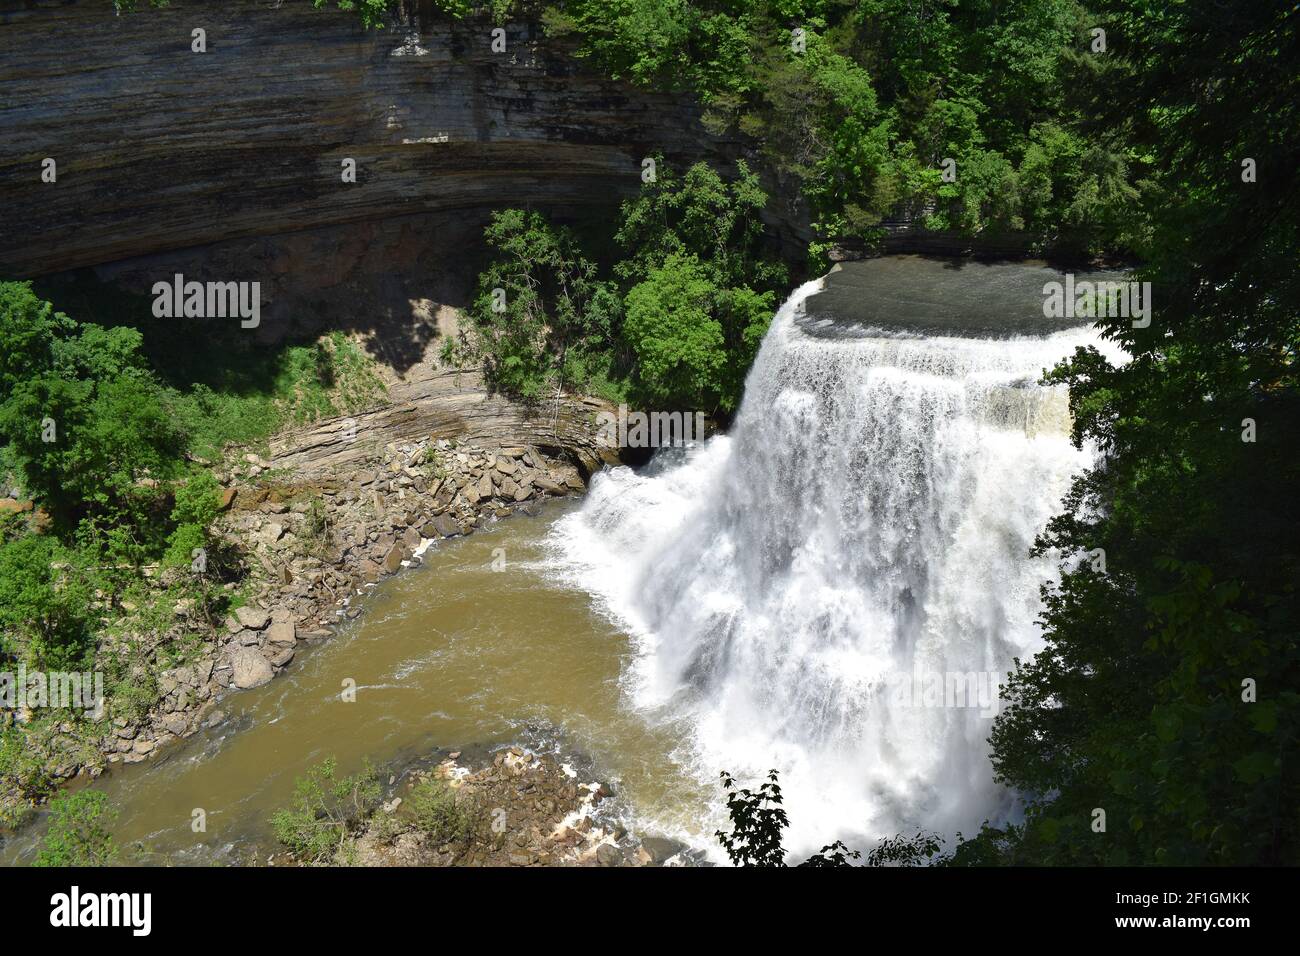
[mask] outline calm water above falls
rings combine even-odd
[[[918,825],[948,833],[1015,812],[1013,799],[992,785],[986,745],[991,712],[980,706],[934,706],[917,692],[932,675],[1000,675],[1037,648],[1038,589],[1051,565],[1027,559],[1029,545],[1087,456],[1068,445],[1065,395],[1035,384],[1042,370],[1096,336],[1088,329],[1045,328],[1035,315],[1043,272],[947,268],[916,260],[881,260],[836,275],[820,305],[810,282],[782,307],[762,347],[732,434],[660,458],[639,473],[619,468],[596,477],[585,502],[560,504],[428,551],[423,565],[369,592],[363,617],[320,648],[304,651],[282,679],[222,702],[231,720],[144,764],[117,771],[101,782],[119,808],[118,841],[142,844],[155,860],[200,862],[270,842],[268,815],[290,799],[294,778],[328,755],[349,772],[368,758],[380,765],[429,752],[519,742],[557,749],[619,785],[619,805],[634,827],[710,846],[721,817],[718,770],[751,777],[779,768],[793,825],[787,846],[803,853],[839,837],[857,845]],[[23,862],[40,831],[33,827],[0,850],[4,862]],[[933,304],[971,296],[970,321],[949,307],[937,326]],[[190,833],[191,811],[208,812],[208,833]],[[359,687],[355,704],[339,699],[347,677]],[[491,569],[497,548],[504,548],[506,570]]]

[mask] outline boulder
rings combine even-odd
[[[685,845],[677,841],[660,837],[646,837],[641,840],[641,847],[646,853],[651,863],[657,865],[661,864],[684,849]]]
[[[395,573],[400,569],[402,561],[406,560],[407,555],[404,547],[400,544],[394,544],[383,557],[382,564],[383,569],[389,573]]]
[[[240,647],[231,654],[232,684],[239,689],[247,689],[263,685],[271,680],[274,675],[273,667],[256,648]]]
[[[596,852],[596,860],[599,865],[608,867],[613,866],[618,866],[621,861],[621,854],[617,848],[611,844],[605,843],[598,846]]]
[[[296,650],[292,647],[282,647],[274,652],[269,658],[271,665],[276,668],[281,668],[287,665],[293,658]]]
[[[269,644],[292,645],[297,641],[296,624],[290,619],[273,621],[266,633]]]
[[[269,613],[259,608],[248,606],[243,606],[235,610],[234,615],[236,619],[242,627],[254,630],[261,630],[267,627],[270,620]]]
[[[179,737],[184,735],[188,729],[188,722],[185,716],[180,713],[172,713],[163,718],[162,723],[163,728],[172,734]]]
[[[452,516],[448,514],[443,514],[435,517],[432,522],[433,526],[439,537],[450,537],[461,533],[460,527]]]
[[[549,494],[557,496],[563,495],[567,492],[563,486],[544,475],[539,474],[534,477],[533,483],[539,489]]]

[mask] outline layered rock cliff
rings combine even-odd
[[[520,444],[565,454],[587,475],[618,459],[597,441],[596,417],[602,411],[613,412],[609,404],[594,398],[564,398],[527,407],[487,392],[479,369],[442,371],[401,384],[390,391],[391,404],[349,416],[339,416],[283,433],[272,439],[270,466],[303,475],[338,473],[379,455],[386,443],[408,441],[431,435],[495,449]]]
[[[313,7],[309,0],[172,0],[168,7],[115,16],[110,0],[7,0],[0,15],[0,201],[0,275],[27,277],[88,266],[140,290],[178,270],[188,278],[261,281],[268,338],[309,312],[401,311],[410,299],[461,304],[474,263],[466,263],[490,208],[522,204],[564,214],[613,204],[639,188],[642,158],[656,153],[679,165],[705,159],[725,167],[742,152],[741,144],[712,137],[699,125],[697,108],[686,97],[649,93],[600,78],[529,24],[506,24],[506,52],[493,53],[489,20],[397,22],[382,31],[364,31],[355,14]],[[57,182],[40,181],[45,157],[57,163]],[[356,183],[343,182],[342,160],[356,160]],[[207,53],[192,52],[195,29],[205,30]]]

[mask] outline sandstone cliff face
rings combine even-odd
[[[168,7],[115,16],[110,0],[0,0],[0,208],[0,276],[33,276],[88,266],[137,289],[179,270],[188,278],[261,281],[269,329],[316,308],[397,308],[413,297],[460,304],[472,271],[463,262],[491,208],[525,204],[562,214],[615,203],[639,188],[642,158],[660,152],[676,165],[707,159],[725,168],[741,153],[741,144],[709,136],[687,97],[646,93],[596,76],[529,24],[508,24],[506,53],[492,53],[490,21],[395,23],[382,31],[364,31],[355,14],[313,7],[309,0],[173,0]],[[41,163],[47,156],[57,161],[57,183],[41,183]],[[207,53],[191,52],[193,29],[206,31]],[[343,159],[356,160],[356,184],[342,182]]]

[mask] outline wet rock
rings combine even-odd
[[[596,852],[596,857],[597,863],[601,866],[618,866],[622,861],[622,855],[616,846],[611,844],[605,843],[598,846]]]
[[[659,865],[686,848],[684,844],[671,839],[659,837],[646,837],[641,840],[641,847],[646,853],[651,863],[655,865]]]
[[[435,517],[432,523],[436,532],[438,537],[450,537],[461,533],[461,529],[459,525],[451,515],[443,514]]]
[[[282,668],[292,661],[296,650],[292,647],[284,647],[277,649],[267,648],[272,654],[269,659],[272,666],[276,668]]]

